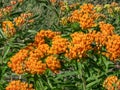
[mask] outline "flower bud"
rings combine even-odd
[[[111,7],[110,4],[106,4],[105,3],[104,8],[110,8]]]

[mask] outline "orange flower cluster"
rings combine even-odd
[[[28,50],[24,49],[21,50],[13,56],[11,57],[9,63],[8,61],[8,65],[12,70],[12,71],[18,74],[21,74],[25,72],[25,66],[24,62],[26,58],[27,56],[28,58]]]
[[[28,72],[32,74],[43,74],[45,72],[46,68],[46,64],[42,62],[43,61],[38,59],[40,58],[34,57],[29,57],[27,61],[25,61],[26,68],[26,72]]]
[[[14,35],[16,31],[14,27],[14,24],[10,21],[3,21],[2,24],[2,29],[6,36],[9,37],[13,36]]]
[[[35,37],[35,43],[40,44],[44,44],[45,42],[44,38],[46,37],[50,39],[53,39],[55,36],[61,34],[58,32],[54,32],[50,30],[44,31],[46,30],[41,30],[40,33],[39,31]]]
[[[68,40],[64,38],[63,38],[59,35],[57,36],[55,36],[52,40],[52,45],[50,49],[50,52],[48,53],[53,54],[58,54],[65,53],[68,46]]]
[[[108,39],[106,43],[106,49],[107,51],[106,56],[110,58],[111,60],[115,61],[117,61],[115,60],[120,58],[120,36],[118,35],[111,35],[113,36],[108,36],[107,39]]]
[[[23,13],[18,17],[14,18],[14,22],[17,27],[19,27],[23,25],[24,23],[29,22],[34,22],[34,20],[33,19],[29,20],[28,19],[34,15],[31,13]]]
[[[68,21],[71,22],[80,22],[81,13],[80,10],[74,10],[71,15],[72,16],[68,17]]]
[[[90,4],[84,4],[80,6],[81,10],[81,12],[86,13],[94,13],[96,11],[93,10],[94,6],[95,5],[93,5],[89,3]]]
[[[94,38],[94,42],[95,42],[97,47],[100,47],[105,45],[106,39],[107,36],[100,32],[92,31],[94,32],[90,32],[91,34]]]
[[[80,58],[84,57],[86,52],[91,49],[92,49],[91,44],[92,43],[94,38],[91,36],[93,35],[81,33],[76,32],[71,35],[72,39],[72,40],[69,46],[68,45],[68,50],[66,52],[66,56],[71,59]]]
[[[25,82],[22,82],[19,80],[14,81],[16,80],[12,81],[8,84],[8,85],[5,90],[36,90],[34,89],[33,89],[33,85],[31,84],[29,84]]]
[[[118,60],[120,57],[120,44],[119,39],[120,41],[120,36],[115,34],[114,31],[113,33],[114,28],[111,24],[107,24],[103,22],[100,22],[100,26],[99,24],[100,30],[101,32],[92,31],[86,34],[82,33],[79,33],[77,32],[71,35],[72,39],[71,43],[70,43],[67,51],[66,52],[66,56],[70,58],[71,59],[84,57],[86,52],[86,51],[91,50],[98,50],[96,51],[100,52],[102,46],[105,46],[106,48],[106,52],[104,53],[103,54],[109,58],[110,58],[110,60],[114,61],[114,62]],[[97,45],[93,48],[91,47],[92,43],[94,43]]]
[[[99,24],[100,30],[103,34],[108,35],[113,35],[114,34],[113,29],[114,31],[114,27],[110,24],[107,24],[103,22],[100,22]]]
[[[117,76],[110,76],[106,78],[103,84],[103,87],[108,90],[119,90],[120,88],[120,81]]]
[[[35,50],[34,48],[34,50],[30,52],[30,56],[32,57],[36,57],[43,58],[46,54],[47,56],[49,48],[48,44],[39,44],[36,48]]]
[[[20,3],[24,1],[22,0],[10,0],[10,2],[9,6],[7,6],[3,8],[0,9],[0,17],[5,16],[3,15],[9,14],[13,9],[15,4],[16,5],[18,3]]]
[[[79,22],[82,29],[88,29],[92,27],[96,26],[95,21],[98,17],[100,15],[96,13],[94,9],[93,11],[94,7],[92,4],[85,4],[79,7],[82,9],[73,11],[72,15],[69,17],[68,16],[68,21],[71,22]]]
[[[37,74],[35,73],[40,74],[44,73],[47,68],[46,69],[46,64],[41,62],[43,61],[41,60],[40,59],[46,56],[49,49],[49,46],[46,44],[40,44],[36,47],[37,48],[29,52],[29,56],[27,61],[25,61],[26,69],[26,71],[32,73],[33,74]]]
[[[21,74],[27,72],[27,73],[36,74],[42,74],[46,71],[47,67],[44,59],[48,56],[50,55],[49,51],[54,49],[52,47],[55,47],[56,43],[55,40],[57,40],[58,38],[59,42],[63,42],[59,44],[58,43],[58,48],[59,48],[60,45],[62,49],[57,49],[59,50],[60,53],[65,52],[65,49],[63,48],[64,46],[65,40],[59,37],[60,38],[55,37],[57,38],[53,38],[60,33],[56,32],[52,32],[51,30],[41,30],[40,33],[39,31],[35,37],[35,41],[32,43],[31,43],[23,49],[21,50],[16,54],[12,57],[8,63],[8,65],[12,70],[14,72],[18,74]],[[50,46],[45,42],[45,37],[50,38],[48,39],[53,39],[54,43],[53,45],[50,50]],[[56,68],[58,67],[53,67]]]
[[[58,73],[60,68],[61,68],[61,66],[60,62],[56,57],[52,56],[48,56],[46,59],[46,63],[49,69],[50,68],[54,73]]]
[[[97,45],[97,46],[101,46],[99,47],[104,46],[106,47],[106,52],[107,53],[103,54],[110,58],[110,60],[116,61],[116,60],[120,58],[120,47],[119,49],[120,44],[119,39],[120,41],[120,36],[115,34],[114,32],[114,28],[111,24],[107,24],[103,22],[101,22],[99,23],[100,31],[102,32],[99,32],[95,33],[97,32],[92,32],[92,33],[94,36],[95,41]]]
[[[120,41],[120,36],[118,35],[113,34],[112,32],[114,28],[114,27],[109,24],[102,23],[102,24],[100,27],[101,32],[99,32],[93,31],[86,34],[81,32],[76,32],[72,34],[71,35],[71,41],[68,41],[68,39],[62,38],[59,32],[54,32],[50,30],[41,30],[40,33],[39,31],[35,37],[35,41],[20,51],[10,59],[10,62],[8,62],[8,66],[16,73],[21,74],[25,72],[28,72],[34,74],[42,74],[47,70],[45,69],[49,68],[54,72],[59,71],[56,69],[60,69],[60,64],[59,60],[55,59],[51,55],[56,55],[62,54],[64,53],[66,57],[67,57],[70,59],[74,59],[81,58],[86,56],[86,52],[90,50],[95,50],[96,46],[98,49],[96,50],[98,50],[103,46],[107,47],[106,48],[106,53],[104,54],[112,60],[115,61],[120,58],[120,44],[119,39]],[[106,32],[109,32],[110,29],[111,33],[104,34],[103,32],[105,32],[104,30],[104,25],[106,25],[105,30],[106,28]],[[59,67],[53,65],[58,62],[59,62]],[[91,44],[96,43],[96,45],[94,48]],[[53,61],[56,60],[55,62],[51,62],[53,58]],[[49,39],[49,41],[48,42],[45,40]],[[49,43],[50,41],[50,45]]]
[[[9,14],[13,9],[17,3],[22,3],[24,1],[22,0],[10,0],[10,1],[9,5],[4,7],[5,8],[0,8],[0,18],[4,17],[4,16]]]
[[[33,43],[36,43],[36,48],[32,51],[30,52],[28,60],[26,62],[27,67],[27,71],[31,72],[33,74],[37,73],[40,74],[44,73],[47,68],[46,65],[48,63],[42,63],[42,60],[38,60],[44,58],[50,54],[50,48],[52,50],[49,45],[45,42],[45,37],[47,37],[49,39],[55,40],[54,39],[56,36],[57,35],[61,33],[50,31],[52,30],[41,30],[40,33],[39,31],[35,37],[35,42]],[[54,70],[52,69],[53,72],[57,71],[55,70]],[[57,70],[57,67],[54,67],[54,69],[56,68]],[[49,66],[48,68],[50,68]],[[46,62],[46,59],[45,60]]]

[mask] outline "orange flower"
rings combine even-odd
[[[92,34],[94,38],[94,40],[97,46],[104,46],[107,40],[107,36],[100,32],[91,32],[91,36]]]
[[[52,30],[40,30],[40,33],[39,31],[35,37],[35,43],[40,44],[44,44],[45,42],[44,38],[46,37],[50,39],[53,39],[54,37],[55,36],[61,33],[50,31]]]
[[[108,36],[107,38],[107,42],[105,43],[107,52],[106,53],[107,58],[108,57],[113,61],[115,61],[120,58],[120,36],[118,35],[111,35],[113,36]]]
[[[28,50],[24,49],[21,50],[13,56],[11,57],[9,62],[8,63],[8,68],[9,66],[12,70],[14,72],[18,74],[21,74],[25,72],[25,66],[24,62],[25,60],[28,56]]]
[[[22,17],[19,16],[19,17],[14,18],[15,25],[19,27],[23,25],[24,24],[26,20]]]
[[[91,12],[89,13],[93,12],[94,5],[93,5],[89,3],[88,4],[84,4],[80,6],[82,12]]]
[[[81,15],[80,10],[74,10],[71,15],[72,16],[68,17],[68,21],[71,22],[79,22],[80,20]]]
[[[31,57],[36,57],[41,58],[45,57],[48,53],[49,47],[47,44],[40,44],[36,47],[37,48],[32,51],[31,50],[29,54],[30,56]]]
[[[64,38],[63,38],[59,35],[57,36],[55,36],[52,40],[52,45],[49,52],[51,54],[58,54],[65,53],[68,46],[68,40]]]
[[[72,40],[69,46],[67,47],[69,48],[66,53],[66,56],[71,59],[80,58],[84,57],[86,52],[91,49],[92,49],[91,44],[92,43],[94,38],[91,36],[93,35],[81,33],[75,32],[77,33],[73,33],[72,36],[71,34]]]
[[[57,32],[52,32],[51,30],[47,30],[47,31],[42,30],[36,35],[35,40],[35,42],[29,44],[24,48],[22,49],[12,57],[11,58],[9,62],[8,61],[8,65],[12,70],[12,71],[18,74],[22,74],[26,72],[34,74],[42,74],[44,73],[46,69],[46,65],[43,60],[40,59],[42,59],[49,55],[50,53],[49,54],[50,50],[49,52],[50,47],[49,45],[45,43],[45,37],[50,38],[48,39],[53,39],[54,42],[55,40],[54,36],[55,37],[57,34],[61,34]],[[61,52],[65,52],[66,48],[64,48],[62,47],[67,47],[63,44],[66,44],[66,39],[61,38],[59,39],[58,37],[59,42],[63,42],[60,44],[59,44],[58,48],[60,47],[63,48],[59,50],[58,52],[63,53]],[[54,46],[57,44],[53,45]]]
[[[71,22],[79,22],[80,23],[80,27],[83,29],[88,29],[92,27],[95,27],[96,26],[95,21],[98,17],[99,16],[101,16],[95,12],[96,11],[92,9],[95,7],[91,4],[85,4],[79,7],[82,9],[73,11],[70,17],[68,17],[68,21]]]
[[[32,17],[34,15],[31,13],[23,13],[19,16],[25,18],[26,19]]]
[[[107,89],[108,90],[115,90],[115,88],[113,84],[116,84],[118,81],[118,77],[116,76],[110,76],[106,78],[103,84],[103,87]]]
[[[60,62],[56,57],[52,56],[48,56],[46,59],[46,63],[48,67],[49,69],[50,67],[50,71],[51,69],[54,73],[58,73],[60,68],[61,68],[61,66]]]
[[[36,90],[34,89],[33,89],[33,85],[31,84],[29,84],[25,82],[22,82],[19,80],[14,81],[16,80],[12,81],[8,84],[8,85],[5,90]]]
[[[27,72],[31,73],[32,74],[37,74],[35,73],[39,74],[43,74],[45,72],[46,68],[46,64],[44,63],[42,63],[42,61],[40,59],[46,56],[49,49],[49,46],[46,44],[39,44],[36,48],[29,52],[29,56],[27,60],[26,59],[25,64],[26,68],[25,66]]]
[[[29,57],[27,61],[25,61],[26,68],[26,72],[28,72],[32,74],[43,74],[45,72],[46,68],[46,64],[44,63],[42,63],[41,59],[40,61],[38,57]]]
[[[17,27],[19,27],[23,25],[23,24],[27,22],[31,22],[30,20],[26,20],[33,16],[33,14],[31,13],[23,13],[18,17],[14,18],[14,22]],[[32,22],[34,21],[32,18]]]
[[[113,35],[114,34],[113,29],[114,31],[114,27],[110,24],[107,24],[103,22],[99,22],[100,31],[104,34],[107,35]]]
[[[2,29],[5,34],[9,37],[13,36],[14,35],[16,31],[14,27],[14,24],[10,21],[3,21],[2,24]]]

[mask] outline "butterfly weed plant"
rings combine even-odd
[[[0,3],[0,90],[119,90],[120,88],[120,36],[119,27],[120,19],[119,15],[120,11],[120,7],[119,2],[108,2],[102,3],[93,1],[73,0],[12,0],[1,0]]]

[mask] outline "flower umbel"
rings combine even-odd
[[[25,82],[22,82],[19,80],[14,81],[16,80],[12,81],[8,84],[8,85],[5,90],[36,90],[34,89],[33,89],[33,85],[31,84],[29,84]]]

